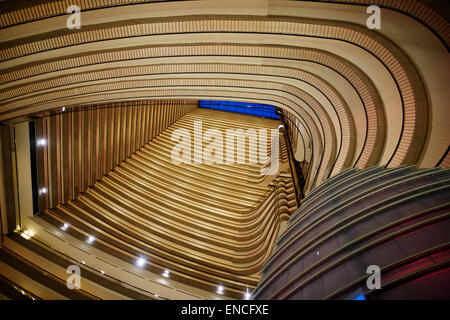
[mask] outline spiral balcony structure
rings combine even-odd
[[[449,53],[449,10],[446,1],[398,0],[360,0],[312,1],[260,0],[240,1],[48,0],[26,1],[0,1],[0,204],[1,208],[0,289],[10,296],[31,299],[260,299],[347,299],[358,293],[369,299],[442,297],[441,283],[448,283],[446,236],[441,232],[446,224],[448,190],[445,181],[450,164]],[[210,151],[213,132],[236,129],[277,130],[280,166],[272,176],[260,176],[269,163],[173,163],[173,148],[190,150],[193,158],[195,145]],[[72,264],[79,267],[84,275],[80,292],[67,291],[65,269]],[[365,285],[368,263],[381,267],[382,289],[368,291]],[[172,140],[172,134],[183,132],[195,137],[194,123],[200,122],[209,139],[190,143]],[[205,100],[210,105],[231,103],[245,109],[257,104],[261,113],[233,107],[216,110],[201,108]],[[245,159],[255,146],[247,134],[236,135],[245,141]],[[262,156],[271,154],[274,144],[267,142]],[[263,118],[274,110],[277,116]]]

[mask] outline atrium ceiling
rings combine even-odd
[[[423,167],[450,166],[448,124],[450,120],[448,83],[449,79],[449,24],[439,1],[434,1],[430,7],[419,1],[360,1],[356,0],[322,1],[146,1],[101,0],[97,1],[69,0],[55,3],[50,1],[9,1],[0,4],[0,122],[26,116],[46,110],[84,106],[108,102],[165,99],[229,100],[272,105],[286,110],[293,116],[303,136],[300,140],[309,148],[312,158],[310,188],[349,167],[364,168],[375,165],[394,167],[405,164]],[[81,25],[79,29],[68,29],[66,23],[69,16],[66,11],[71,4],[81,7]],[[369,29],[366,23],[371,14],[366,11],[371,4],[380,6],[381,29]]]

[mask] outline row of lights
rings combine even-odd
[[[34,236],[35,233],[33,231],[29,230],[23,230],[25,231],[21,232],[21,236],[27,240]],[[61,228],[64,232],[65,231],[68,229],[69,225],[66,223],[65,222]],[[89,236],[87,240],[86,239],[87,243],[93,243],[94,239],[94,237],[93,236]],[[17,230],[20,231],[22,231],[21,230],[20,226],[17,226]],[[84,265],[87,263],[83,260],[80,262]],[[102,269],[100,272],[101,274],[105,274],[105,273]]]
[[[223,295],[224,291],[224,287],[220,284],[217,288],[216,293],[222,295]],[[250,294],[248,287],[246,291],[244,294],[244,298],[245,300],[249,300],[251,297],[251,292]]]
[[[141,256],[136,260],[135,264],[139,267],[144,267],[147,261],[144,257]],[[170,277],[170,270],[167,269],[166,268],[162,274],[163,277],[168,278]],[[155,293],[154,296],[156,298],[160,297],[159,296],[159,295]]]
[[[47,140],[45,138],[41,138],[37,140],[37,146],[43,147],[44,146],[47,144]],[[46,190],[48,189],[44,187],[39,190],[39,194],[46,194],[48,190]],[[65,107],[62,107],[62,112],[66,111],[65,110]],[[65,230],[64,228],[63,230]]]
[[[95,241],[95,237],[91,235],[89,235],[86,239],[86,243],[91,244]],[[70,226],[66,223],[64,223],[60,228],[61,230],[66,231],[69,227]]]
[[[36,298],[31,295],[32,294],[26,292],[22,289],[21,289],[14,285],[13,287],[23,295],[24,295],[32,299],[32,300],[36,300]]]
[[[92,236],[88,236],[86,240],[86,241],[88,244],[92,244],[95,240],[96,239]],[[69,227],[70,226],[66,223],[64,223],[60,228],[61,230],[66,231]],[[87,263],[83,260],[79,261],[84,265]],[[100,273],[104,275],[106,273],[102,270],[100,270]]]
[[[37,140],[37,145],[40,146],[45,146],[47,144],[47,140],[43,138]],[[44,187],[39,190],[39,194],[45,195],[47,192],[47,188]]]
[[[147,261],[144,257],[140,256],[135,262],[138,267],[144,267]],[[224,287],[220,284],[217,288],[216,293],[223,295],[224,291]],[[166,278],[170,278],[170,271],[169,269],[165,269],[162,274],[162,276]],[[247,291],[244,293],[244,297],[247,301],[251,298],[251,294],[247,287]],[[96,239],[92,236],[87,236],[89,237],[85,240],[88,244],[92,244],[95,240]],[[64,232],[68,229],[69,225],[65,222],[61,228]],[[104,271],[99,271],[103,274],[104,274]],[[85,264],[85,262],[83,259],[82,263]],[[156,295],[155,293],[155,297],[158,297],[157,293]]]
[[[25,239],[28,240],[33,237],[35,233],[33,231],[29,230],[25,230],[19,234]]]
[[[86,262],[83,260],[79,261],[84,265],[86,265]],[[106,273],[102,270],[100,270],[100,273],[104,275]]]
[[[144,267],[147,261],[144,257],[140,256],[136,261],[136,265],[139,267]],[[166,278],[170,278],[170,271],[169,269],[165,269],[162,274],[162,276]]]
[[[145,263],[146,265],[147,260],[141,256],[136,261],[136,265],[139,267],[144,267]],[[217,288],[216,293],[222,295],[224,294],[224,287],[220,284]],[[170,271],[169,269],[165,269],[162,274],[163,277],[168,278],[170,277]],[[251,292],[250,294],[248,287],[247,290],[244,294],[244,298],[248,301],[251,297]]]

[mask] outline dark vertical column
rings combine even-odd
[[[130,110],[131,108],[131,113],[130,140],[130,149],[128,155],[127,153],[128,158],[132,154],[136,152],[137,148],[137,107],[136,102],[130,102],[132,103],[128,103]]]
[[[87,110],[82,112],[82,128],[81,132],[82,146],[81,151],[82,153],[81,158],[82,164],[80,169],[82,176],[82,183],[81,187],[80,192],[84,192],[88,188],[89,182],[89,169],[90,147],[89,139],[90,137],[89,131],[90,125],[90,112],[91,111]]]
[[[141,148],[142,144],[142,131],[143,125],[142,108],[142,104],[139,100],[136,104],[137,113],[136,120],[137,118],[136,125],[137,125],[136,130],[136,144],[135,151],[137,151]]]
[[[125,161],[130,153],[131,149],[131,136],[132,112],[132,108],[129,107],[127,103],[125,103],[125,108],[127,111],[126,124],[125,143],[124,148],[125,152],[122,161]]]
[[[98,168],[99,152],[98,144],[99,142],[99,125],[98,121],[99,115],[99,109],[95,107],[92,111],[91,128],[90,127],[91,135],[91,142],[92,146],[91,151],[91,163],[90,182],[89,186],[93,186],[97,179]]]
[[[73,113],[73,157],[73,197],[77,197],[80,191],[82,183],[82,174],[81,170],[82,166],[82,135],[81,137],[82,129],[82,117],[83,115],[81,111],[78,111]]]
[[[150,108],[150,117],[151,115],[150,124],[151,125],[150,132],[150,140],[153,140],[155,136],[155,115],[156,105],[154,104],[152,104]]]
[[[115,136],[118,129],[117,124],[116,109],[115,104],[112,108],[108,108],[108,122],[107,120],[108,133],[109,141],[107,151],[108,155],[107,160],[107,169],[108,171],[113,169],[114,167],[114,156],[117,151],[117,149],[115,145]]]
[[[0,212],[3,216],[5,214],[7,225],[2,227],[7,231],[4,233],[9,234],[15,229],[16,225],[15,208],[14,191],[12,187],[13,185],[13,175],[12,158],[11,127],[4,125],[0,125],[1,156],[2,165],[3,171],[3,180],[2,182],[3,186],[4,198],[5,203],[4,204],[5,211]]]
[[[49,208],[54,208],[58,203],[58,154],[57,139],[58,131],[57,133],[58,125],[58,119],[55,115],[49,118],[48,125],[48,134],[49,132],[48,141],[48,161],[49,183],[49,188],[48,192],[49,196]]]
[[[120,163],[120,144],[121,138],[122,124],[121,118],[122,118],[120,105],[116,105],[118,106],[115,109],[115,134],[114,132],[115,138],[114,147],[114,151],[113,156],[114,154],[114,160],[113,167],[114,167]]]
[[[162,110],[162,117],[163,115],[162,122],[162,127],[160,131],[160,133],[168,127],[168,112],[170,101],[168,101],[163,105]]]
[[[99,142],[100,157],[99,162],[99,169],[97,177],[98,181],[100,179],[108,172],[106,168],[106,156],[108,148],[107,129],[107,125],[108,117],[107,119],[108,112],[108,108],[106,107],[107,108],[102,108],[100,111],[99,124],[100,131]]]
[[[157,110],[158,114],[157,119],[157,131],[156,136],[158,136],[160,134],[162,126],[163,121],[163,117],[162,112],[163,105],[165,102],[161,103],[163,104],[158,105],[158,109]]]
[[[146,107],[146,101],[142,101],[140,102],[141,116],[141,131],[140,135],[141,137],[140,148],[145,145],[146,141],[145,137],[145,133],[147,121],[146,112],[147,108]]]
[[[38,189],[37,165],[36,142],[35,121],[30,121],[29,124],[30,150],[30,159],[31,179],[32,201],[33,215],[35,215],[39,212]]]
[[[172,125],[174,121],[174,108],[176,103],[172,102],[170,105],[169,110],[169,125]]]
[[[63,203],[68,201],[71,197],[70,193],[71,193],[72,172],[71,171],[71,143],[72,137],[71,132],[70,113],[65,113],[60,115],[61,121],[61,128],[60,132],[61,138],[61,174],[60,172],[62,183],[62,193],[60,202]]]
[[[150,105],[148,102],[144,105],[145,115],[145,119],[144,138],[144,143],[148,143],[150,139],[149,131],[151,126],[150,121]]]
[[[126,148],[127,143],[126,143],[127,123],[127,109],[126,105],[122,103],[121,106],[121,131],[120,150],[120,160],[118,164],[121,162],[125,160]]]
[[[36,178],[37,190],[42,187],[48,188],[46,179],[47,163],[46,146],[36,144],[36,168],[37,166]],[[46,118],[35,120],[35,141],[40,141],[40,139],[45,139],[46,135]],[[46,209],[48,204],[47,194],[40,196],[38,191],[38,212],[42,212]],[[31,138],[31,132],[30,135]]]

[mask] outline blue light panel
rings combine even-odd
[[[360,294],[360,295],[352,299],[355,300],[366,300],[366,298],[364,294]]]
[[[204,108],[224,111],[250,115],[267,118],[275,119],[279,120],[279,116],[275,112],[276,107],[270,105],[250,103],[246,102],[227,101],[201,100],[199,100],[199,108]]]
[[[367,300],[366,296],[364,294],[362,289],[360,288],[359,288],[355,291],[344,300]]]

